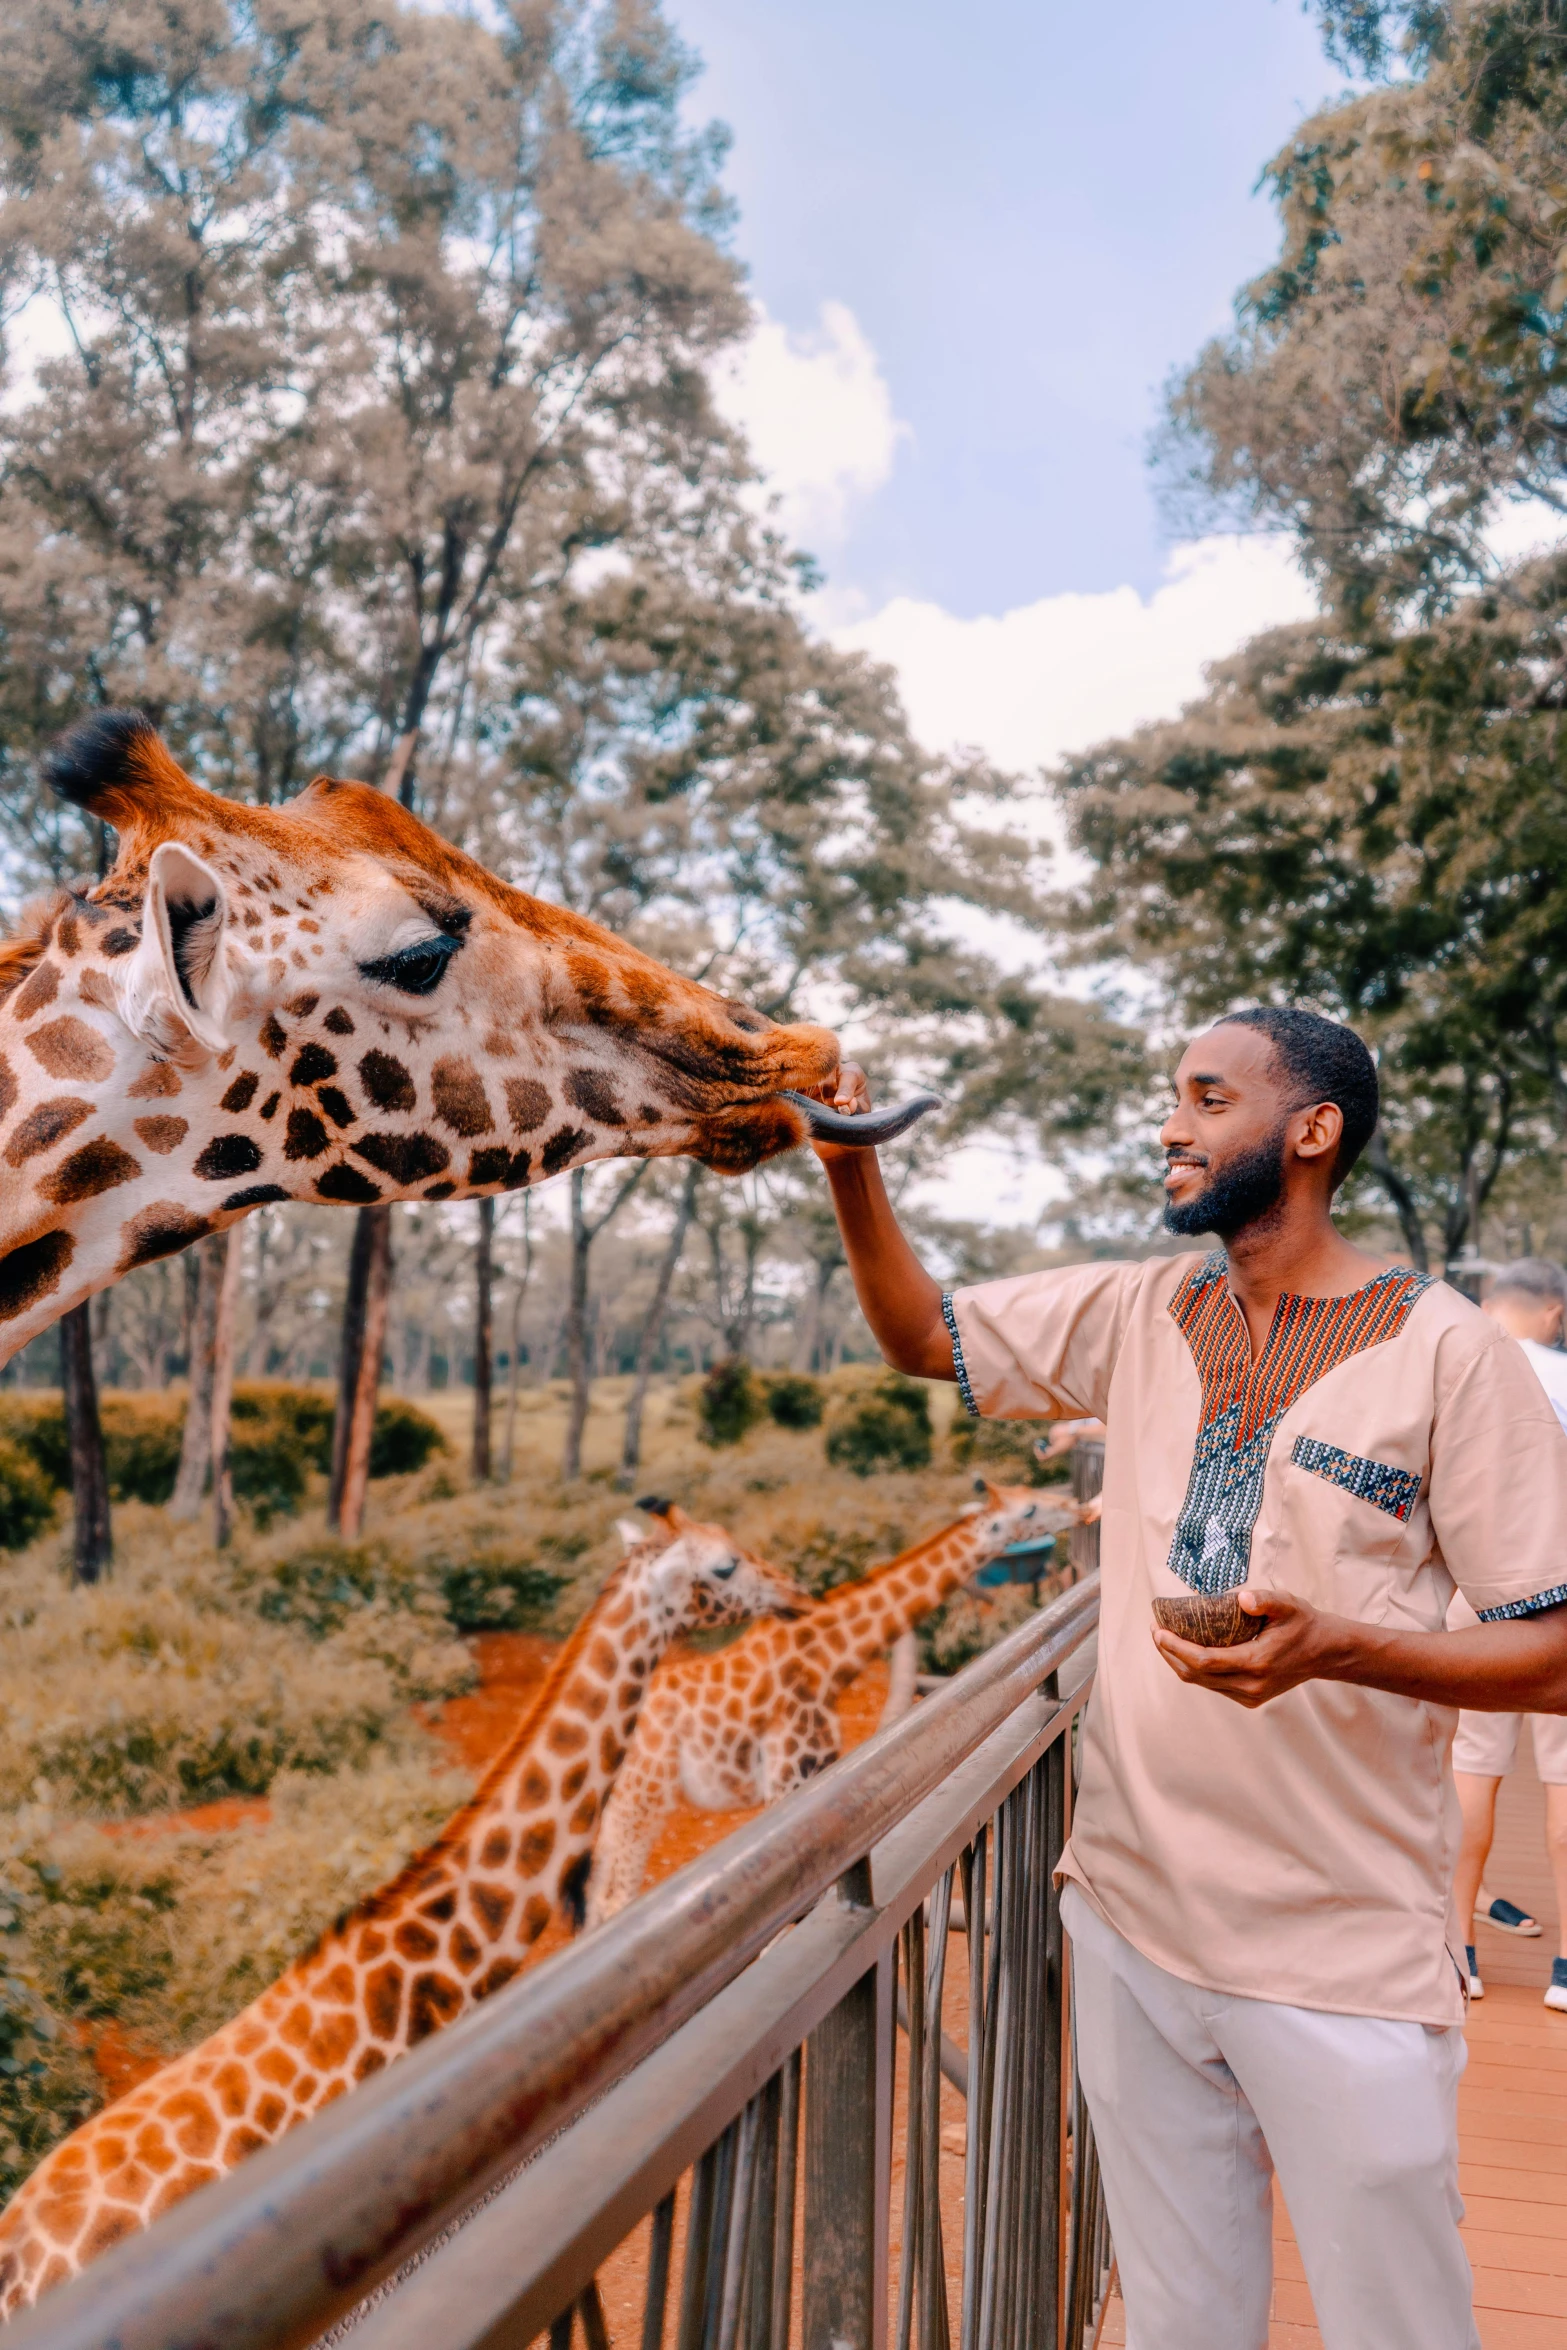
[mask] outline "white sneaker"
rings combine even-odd
[[[1485,1988],[1478,1971],[1476,1948],[1470,1944],[1466,1949],[1469,1995],[1471,2001],[1483,1999],[1485,1995]],[[1567,1993],[1564,1993],[1564,2005],[1567,2005]]]
[[[1544,2003],[1547,2007],[1567,2013],[1567,1957],[1558,1956],[1553,1958],[1551,1983],[1544,1994]]]

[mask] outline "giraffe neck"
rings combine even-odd
[[[842,1586],[822,1601],[805,1622],[826,1637],[831,1660],[823,1694],[832,1696],[976,1570],[994,1546],[982,1533],[983,1519],[963,1519],[923,1541],[857,1583]]]

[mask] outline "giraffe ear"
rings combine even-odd
[[[141,939],[123,982],[122,1011],[133,1032],[167,1051],[193,1045],[211,1052],[226,1051],[230,1041],[225,1022],[234,990],[226,947],[229,924],[227,893],[218,874],[182,842],[160,843],[150,860]]]
[[[621,1518],[614,1522],[626,1553],[641,1545],[645,1539],[643,1531],[635,1519]]]

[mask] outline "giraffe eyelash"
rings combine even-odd
[[[421,996],[431,994],[441,980],[450,961],[463,943],[459,937],[439,934],[429,939],[416,942],[380,959],[359,965],[361,975],[368,980],[392,986],[401,992]]]

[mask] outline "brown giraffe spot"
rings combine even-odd
[[[429,1185],[422,1196],[429,1201],[440,1201],[451,1197],[457,1188],[454,1182],[446,1180]]]
[[[323,1084],[318,1088],[316,1098],[321,1109],[339,1129],[345,1129],[357,1122],[357,1114],[340,1088],[331,1084]]]
[[[254,2127],[247,2123],[237,2126],[230,2132],[224,2146],[224,2158],[226,2166],[233,2167],[251,2154],[260,2150],[267,2142],[266,2138]]]
[[[432,1100],[437,1117],[461,1137],[471,1137],[491,1130],[494,1123],[482,1080],[471,1062],[459,1057],[446,1057],[436,1061],[432,1073]]]
[[[287,1045],[287,1035],[275,1014],[269,1013],[259,1032],[259,1043],[270,1058],[277,1059]]]
[[[511,1981],[519,1971],[520,1963],[515,1957],[498,1957],[492,1961],[481,1982],[475,1987],[474,1996],[480,1999],[490,1996]]]
[[[387,1963],[371,1972],[366,1978],[364,1996],[366,2017],[371,2031],[379,2040],[390,2041],[396,2037],[400,2019],[403,1981],[401,1968],[392,1963]]]
[[[134,1080],[127,1089],[129,1097],[135,1099],[168,1098],[179,1094],[182,1089],[182,1081],[178,1071],[168,1062],[158,1061],[153,1063]]]
[[[360,2052],[354,2066],[354,2077],[356,2081],[362,2081],[385,2066],[387,2060],[383,2051],[375,2046],[368,2046]]]
[[[617,1770],[625,1752],[625,1747],[616,1731],[607,1725],[601,1736],[600,1747],[600,1768],[607,1775],[611,1775]]]
[[[531,1164],[530,1155],[526,1150],[512,1151],[502,1145],[483,1147],[471,1153],[467,1178],[470,1188],[500,1187],[510,1189],[520,1188],[527,1183]]]
[[[258,2126],[270,2136],[276,2134],[284,2121],[288,2111],[287,2101],[273,2092],[263,2096],[257,2108],[256,2119]]]
[[[262,1158],[260,1148],[248,1134],[236,1133],[215,1137],[207,1143],[194,1162],[194,1173],[207,1181],[230,1181],[252,1172],[260,1166]]]
[[[569,1071],[563,1089],[567,1100],[602,1125],[614,1127],[625,1126],[626,1119],[616,1099],[613,1079],[604,1071],[587,1068]]]
[[[135,2214],[122,2208],[106,2205],[100,2209],[77,2247],[78,2258],[85,2262],[95,2259],[115,2243],[134,2231],[139,2223]]]
[[[528,1898],[523,1914],[524,1939],[529,1943],[538,1938],[548,1924],[552,1913],[552,1904],[541,1895],[536,1894]]]
[[[289,1082],[297,1086],[314,1085],[337,1075],[338,1069],[337,1059],[322,1046],[312,1041],[301,1047],[289,1072]]]
[[[299,922],[298,927],[301,932],[311,934],[319,934],[320,924],[310,917],[304,916]],[[295,906],[302,907],[306,901],[298,900]]]
[[[43,1068],[52,1076],[90,1082],[103,1081],[113,1074],[115,1059],[111,1047],[96,1029],[75,1016],[66,1014],[25,1037],[25,1043]]]
[[[269,1183],[249,1186],[227,1196],[221,1204],[225,1211],[244,1211],[259,1205],[286,1201],[292,1197],[291,1193],[281,1185]]]
[[[573,1693],[573,1701],[577,1709],[588,1717],[590,1721],[596,1721],[604,1712],[609,1697],[606,1690],[590,1686],[586,1687],[579,1686]]]
[[[409,2044],[415,2045],[450,2021],[462,2009],[463,1997],[460,1986],[445,1976],[427,1972],[416,1976],[411,1990],[409,2022]]]
[[[242,920],[245,928],[260,931],[264,926],[264,918],[254,906],[247,906],[242,911]],[[241,884],[242,889],[247,885]]]
[[[17,1100],[18,1088],[14,1075],[8,1063],[0,1055],[0,1121],[6,1117]]]
[[[515,1057],[519,1048],[514,1038],[497,1028],[492,1027],[482,1040],[481,1049],[486,1058],[500,1058]]]
[[[590,1789],[583,1797],[570,1818],[569,1826],[577,1834],[586,1834],[591,1830],[598,1813],[599,1801],[597,1793]]]
[[[323,1172],[316,1182],[317,1196],[323,1199],[350,1204],[372,1204],[382,1197],[381,1188],[351,1166],[340,1163]]]
[[[552,1107],[552,1095],[546,1087],[534,1079],[508,1077],[503,1084],[508,1114],[515,1132],[524,1134],[536,1130],[549,1115]]]
[[[370,1133],[351,1145],[354,1152],[403,1189],[442,1172],[450,1163],[450,1154],[446,1147],[434,1137],[421,1133],[406,1135]]]
[[[384,1933],[374,1926],[367,1926],[360,1936],[356,1954],[357,1959],[362,1963],[380,1956],[387,1949],[387,1941]]]
[[[221,2067],[214,2079],[213,2088],[218,2099],[221,2112],[228,2117],[242,2116],[248,2109],[250,2090],[249,2078],[241,2064],[231,2061]]]
[[[321,2072],[335,2072],[344,2064],[358,2037],[357,2021],[353,2015],[339,2013],[323,2019],[312,2034],[308,2050],[309,2059]]]
[[[269,1122],[275,1114],[281,1100],[281,1092],[274,1091],[269,1095],[258,1113],[261,1119]]]
[[[161,2119],[148,2121],[137,2134],[136,2152],[141,2164],[155,2176],[161,2176],[172,2167],[177,2158],[175,2149],[169,2144]]]
[[[472,1904],[486,1932],[492,1940],[500,1937],[513,1906],[514,1894],[502,1888],[478,1882],[471,1889],[470,1896]]]
[[[20,1122],[5,1150],[6,1163],[19,1167],[28,1159],[49,1149],[94,1114],[95,1104],[79,1097],[63,1096],[44,1102]]]
[[[50,1231],[0,1257],[0,1321],[13,1318],[56,1289],[74,1253],[75,1239],[64,1231]]]
[[[355,1033],[354,1023],[348,1012],[343,1007],[334,1007],[325,1014],[323,1026],[334,1035],[345,1036]]]
[[[80,930],[77,915],[72,911],[63,914],[57,927],[56,940],[59,950],[68,958],[74,958],[80,947]]]
[[[258,1089],[260,1080],[257,1074],[252,1072],[244,1072],[235,1078],[221,1099],[219,1106],[222,1111],[229,1114],[239,1114],[249,1108]]]
[[[328,1138],[323,1124],[313,1111],[297,1107],[289,1112],[284,1149],[284,1156],[292,1161],[312,1160],[322,1155],[328,1147]],[[259,1163],[259,1152],[255,1163]]]
[[[511,1840],[509,1831],[503,1827],[495,1826],[488,1831],[479,1855],[480,1865],[492,1869],[503,1866],[510,1854]]]
[[[439,1922],[449,1922],[455,1913],[457,1896],[455,1888],[448,1886],[439,1896],[422,1906],[422,1915]]]
[[[203,2159],[215,2149],[218,2135],[217,2121],[207,2100],[193,2091],[187,2090],[175,2094],[164,2106],[164,2118],[175,2136],[181,2150],[188,2158]]]
[[[344,1960],[340,1960],[316,1986],[319,1996],[344,2006],[353,2006],[357,1999],[357,1988],[352,1968]]]
[[[134,1129],[141,1142],[157,1155],[166,1155],[178,1147],[189,1131],[188,1121],[178,1116],[147,1116],[134,1121]]]
[[[107,933],[103,941],[103,951],[108,957],[116,958],[133,952],[141,942],[139,930],[123,927],[115,927]]]
[[[546,1177],[561,1172],[578,1152],[589,1146],[593,1138],[587,1129],[574,1127],[562,1127],[545,1142],[541,1158],[542,1171]]]
[[[585,1660],[590,1669],[598,1674],[607,1682],[612,1680],[616,1668],[617,1660],[615,1648],[609,1640],[601,1634],[596,1636],[589,1646]]]
[[[302,1019],[307,1018],[316,1010],[320,1000],[318,994],[307,992],[297,996],[284,1005],[285,1011],[291,1016]],[[274,910],[280,913],[284,910],[279,908]]]
[[[301,2001],[297,2001],[289,2009],[279,2025],[281,2036],[291,2047],[302,2050],[307,2047],[313,2024],[310,2009]]]
[[[455,1929],[450,1942],[449,1955],[463,1973],[470,1973],[482,1955],[482,1947],[465,1925],[459,1924]]]
[[[43,1009],[54,1000],[58,992],[60,975],[57,966],[47,959],[37,965],[13,1000],[12,1011],[17,1018],[24,1019]]]
[[[359,1075],[369,1099],[377,1108],[392,1112],[410,1112],[416,1107],[417,1097],[413,1081],[406,1067],[393,1056],[378,1050],[371,1050],[362,1057],[358,1065]]]
[[[297,2076],[299,2068],[297,2061],[287,2050],[274,2045],[264,2050],[256,2061],[256,2071],[261,2078],[280,2087],[289,2087]]]
[[[523,1832],[518,1841],[516,1866],[519,1875],[525,1878],[538,1875],[547,1863],[553,1851],[556,1839],[556,1828],[553,1821],[544,1821],[534,1825]]]
[[[585,1759],[575,1764],[562,1778],[560,1793],[562,1801],[570,1801],[577,1795],[586,1781],[589,1766]]]
[[[587,1732],[582,1724],[557,1716],[551,1722],[545,1741],[553,1751],[559,1754],[571,1754],[579,1752],[587,1743]]]
[[[416,1961],[434,1956],[440,1947],[439,1937],[426,1926],[414,1919],[405,1919],[395,1929],[393,1935],[394,1946],[403,1957]]]
[[[526,1765],[519,1789],[517,1808],[521,1810],[535,1809],[550,1798],[551,1782],[537,1761],[531,1760]]]

